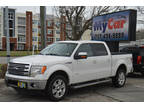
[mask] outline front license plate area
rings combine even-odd
[[[24,82],[18,82],[17,86],[20,88],[26,88],[26,83]]]

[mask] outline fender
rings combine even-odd
[[[48,80],[50,76],[55,72],[59,70],[63,71],[68,75],[69,79],[69,83],[71,84],[72,80],[72,70],[68,67],[62,64],[58,64],[51,66],[47,71],[45,74]]]
[[[112,76],[115,76],[120,65],[122,65],[122,64],[126,66],[126,70],[128,71],[127,67],[128,67],[125,61],[125,60],[122,59],[120,60],[115,64],[113,64],[112,69]],[[126,73],[127,73],[127,72],[126,71]]]

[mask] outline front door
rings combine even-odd
[[[76,51],[75,55],[78,55],[79,52],[87,52],[88,57],[85,59],[77,59],[73,61],[74,77],[73,75],[74,79],[74,82],[81,82],[88,81],[94,79],[95,79],[93,75],[93,70],[92,70],[94,66],[93,62],[93,58],[92,56],[93,54],[91,48],[89,44],[85,43],[86,44],[81,44],[77,51]]]

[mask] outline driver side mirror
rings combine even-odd
[[[87,57],[87,52],[79,52],[78,55],[74,56],[74,59],[86,59]]]

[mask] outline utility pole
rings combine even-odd
[[[8,6],[6,6],[5,9],[5,16],[6,28],[5,26],[6,32],[6,39],[7,53],[7,63],[9,63],[10,59],[10,48],[9,35],[9,24],[8,11]]]
[[[64,36],[65,31],[64,28],[64,22],[65,24],[64,19],[64,14],[63,16],[64,12],[64,8],[66,7],[63,6],[58,7],[61,9],[59,10],[61,15],[60,16],[60,20],[61,32],[60,30],[61,34],[61,40],[63,41],[65,37]]]
[[[44,6],[40,6],[40,18],[41,32],[41,47],[43,50],[46,46],[46,29],[47,31],[46,24],[46,7]]]
[[[29,38],[29,52],[31,48],[30,49],[31,45],[31,42],[30,37],[31,39],[30,30],[31,32],[30,28],[31,30],[30,23],[30,15],[28,15],[28,20],[29,30],[28,34]]]

